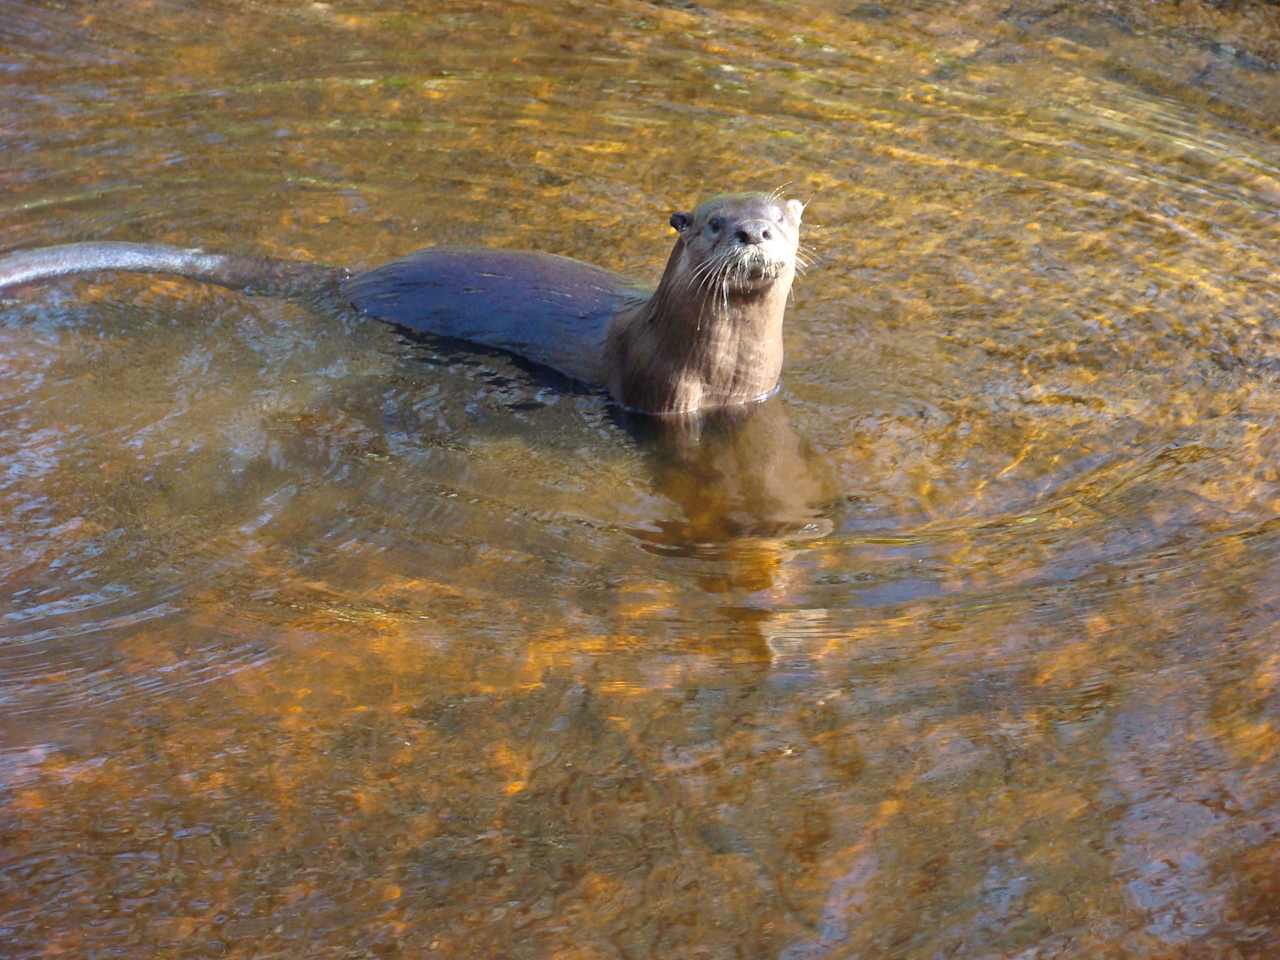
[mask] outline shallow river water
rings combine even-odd
[[[803,240],[815,263],[793,292],[783,391],[745,421],[676,432],[625,420],[598,394],[492,354],[418,341],[324,301],[274,300],[162,278],[100,277],[25,288],[0,301],[0,953],[6,957],[873,958],[1271,958],[1280,950],[1280,67],[1248,46],[1108,3],[529,3],[0,0],[0,251],[85,239],[153,240],[364,266],[431,244],[480,244],[558,252],[655,282],[672,240],[667,215],[721,189],[786,189],[809,203]],[[1252,11],[1280,33],[1280,7]]]

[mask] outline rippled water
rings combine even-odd
[[[1280,246],[1280,75],[1265,39],[1280,37],[1280,7],[1185,8],[1186,21],[1143,4],[514,4],[0,3],[0,250],[85,239],[156,240],[367,266],[436,242],[531,248],[574,256],[653,282],[670,247],[667,214],[717,190],[779,186],[808,201],[805,240],[819,262],[795,287],[783,393],[747,419],[676,434],[620,418],[599,395],[489,353],[406,339],[329,303],[259,299],[171,280],[106,277],[27,288],[0,303],[0,938],[5,956],[1266,958],[1280,954],[1280,443]]]

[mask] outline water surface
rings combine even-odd
[[[1280,467],[1280,291],[1280,75],[1264,41],[1276,7],[1173,21],[1097,4],[648,4],[31,3],[0,1],[0,250],[87,239],[151,240],[368,266],[432,243],[544,249],[655,282],[671,241],[667,215],[719,190],[781,186],[808,202],[805,239],[817,262],[793,294],[784,390],[750,418],[677,434],[625,421],[597,394],[491,354],[414,341],[329,303],[267,300],[165,279],[110,276],[28,288],[0,303],[0,937],[7,957],[1262,958],[1280,954]]]

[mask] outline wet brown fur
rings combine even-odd
[[[614,398],[630,409],[652,414],[685,413],[752,402],[769,396],[776,387],[783,360],[782,325],[799,254],[798,241],[802,204],[767,194],[741,194],[711,198],[691,214],[676,213],[671,219],[679,234],[656,292],[648,300],[621,311],[610,324],[604,355],[607,386]]]

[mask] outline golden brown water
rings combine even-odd
[[[806,239],[820,263],[796,285],[783,393],[744,424],[708,424],[700,436],[662,435],[618,421],[600,397],[494,356],[414,343],[330,305],[263,300],[165,279],[103,278],[30,288],[0,304],[0,954],[6,957],[875,958],[1268,958],[1280,955],[1280,291],[1280,73],[1262,52],[1098,3],[384,4],[220,2],[0,3],[0,250],[85,239],[155,240],[369,265],[432,243],[535,247],[655,280],[668,248],[667,214],[719,189],[779,186],[809,201]],[[1275,6],[1247,12],[1279,32]]]

